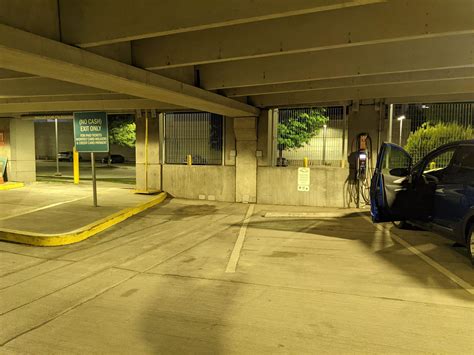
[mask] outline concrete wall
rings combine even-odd
[[[257,160],[258,166],[266,166],[271,165],[271,147],[269,147],[270,142],[271,144],[272,126],[273,122],[271,117],[272,111],[265,110],[258,118],[257,127],[257,150],[260,154],[257,154]]]
[[[145,145],[146,127],[146,116],[144,115],[135,119],[136,127],[136,182],[137,190],[143,191],[154,190],[162,190],[161,180],[160,147],[159,120],[158,116],[154,118],[148,117],[148,146]]]
[[[272,116],[265,112],[257,119],[243,118],[226,118],[225,137],[224,166],[195,166],[164,164],[160,161],[160,146],[159,123],[154,119],[149,120],[149,164],[148,187],[160,189],[180,198],[212,200],[234,202],[255,202],[265,204],[299,205],[337,207],[347,207],[345,182],[348,176],[348,168],[317,166],[311,168],[311,184],[309,192],[297,192],[297,179],[298,169],[294,167],[271,167],[271,140]],[[359,132],[368,132],[374,140],[374,153],[376,149],[379,125],[379,112],[372,106],[361,106],[359,112],[353,112],[349,117],[349,143]],[[143,119],[137,119],[137,188],[142,188],[145,174],[143,156],[144,128]]]
[[[197,166],[175,165],[163,165],[163,190],[175,197],[194,199],[204,198],[209,200],[213,200],[235,202],[235,167],[231,166]]]
[[[136,118],[137,129],[136,162],[137,189],[141,190],[150,189],[160,189],[167,192],[173,196],[181,198],[215,200],[219,201],[236,202],[236,143],[232,118],[225,118],[225,154],[224,165],[196,165],[192,166],[173,164],[163,164],[160,160],[160,146],[164,142],[160,142],[159,119],[149,119],[148,155],[148,182],[145,181],[145,152],[144,144],[145,138],[144,113],[141,118]]]
[[[32,182],[36,181],[35,147],[34,126],[32,121],[27,121],[11,118],[0,118],[0,130],[4,133],[5,139],[5,143],[0,146],[0,156],[8,158],[6,176],[9,181]]]
[[[378,150],[378,144],[380,144],[378,140],[379,134],[379,130],[380,116],[383,112],[375,110],[375,106],[370,104],[366,105],[361,104],[356,112],[353,108],[349,114],[348,127],[348,153],[352,152],[351,151],[352,142],[354,142],[354,150],[357,144],[354,141],[359,133],[368,133],[372,140],[372,156],[374,159],[374,165]],[[381,141],[383,141],[387,138],[383,134],[383,127],[381,127],[382,131],[380,133]],[[385,122],[381,122],[382,126]]]
[[[372,162],[375,164],[379,148],[382,143],[388,141],[389,120],[384,118],[388,116],[388,112],[385,112],[385,105],[381,105],[380,111],[375,110],[376,105],[367,103],[360,106],[358,111],[350,110],[348,123],[349,129],[348,153],[351,153],[351,144],[358,134],[364,132],[369,133],[372,140],[372,152],[374,161]],[[396,144],[400,144],[400,123],[395,116],[392,123],[392,134],[391,141]],[[402,127],[402,137],[401,146],[405,145],[411,130],[411,119],[404,119]]]
[[[236,188],[236,202],[251,203],[255,203],[257,194],[256,182],[257,178],[257,159],[256,155],[257,147],[257,125],[258,121],[256,117],[244,117],[242,118],[234,118],[234,131],[236,139],[236,168],[235,172]]]
[[[54,122],[48,122],[35,122],[35,135],[36,157],[38,159],[55,159],[55,126]],[[59,136],[58,134],[59,151],[72,151],[74,142],[72,121],[58,121],[58,128]]]
[[[9,174],[8,176],[10,181],[33,182],[36,180],[35,147],[34,122],[17,119],[10,119],[10,132],[9,136],[10,146],[10,163]]]
[[[293,167],[258,167],[257,192],[257,202],[263,204],[300,205],[311,206],[334,207],[346,207],[345,194],[345,181],[348,175],[348,170],[343,168],[329,167],[319,167],[311,168],[310,192],[297,192],[297,183],[298,169]]]
[[[224,126],[225,133],[224,138],[224,165],[229,166],[229,165],[234,166],[236,161],[236,143],[233,125],[233,118],[229,117],[225,117]]]

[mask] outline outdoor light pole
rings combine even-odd
[[[387,135],[387,140],[390,144],[392,141],[392,134],[393,116],[393,104],[390,104],[389,109],[389,116],[388,120],[389,125]]]
[[[400,147],[402,144],[402,134],[403,124],[403,120],[406,118],[403,114],[401,117],[400,115],[397,119],[400,123],[399,141],[399,143]]]

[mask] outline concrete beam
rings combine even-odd
[[[35,77],[27,77],[23,78],[7,79],[2,80],[0,87],[0,98],[17,97],[47,96],[50,95],[71,95],[94,94],[112,93],[103,90],[47,78]]]
[[[88,51],[102,56],[111,59],[127,64],[132,64],[131,43],[129,42],[121,42],[112,44],[89,48]]]
[[[21,78],[28,77],[34,77],[30,74],[17,72],[0,68],[0,80],[9,79]]]
[[[58,0],[0,0],[0,23],[55,40],[60,40],[60,25],[58,15]]]
[[[67,43],[74,44],[83,47],[89,47],[125,41],[173,34],[252,22],[316,12],[331,10],[380,2],[382,0],[295,0],[291,1],[283,0],[229,0],[225,1],[211,0],[190,1],[186,0],[163,1],[149,0],[139,0],[135,1],[125,0],[60,0],[60,12],[62,40]]]
[[[423,82],[458,79],[467,78],[474,78],[474,67],[460,68],[420,71],[414,72],[396,73],[334,79],[328,79],[281,84],[254,86],[229,89],[224,90],[223,93],[228,97],[238,97],[291,92],[297,92],[313,90],[323,90],[350,87],[354,87],[375,86],[383,84],[387,84]]]
[[[406,103],[439,103],[462,102],[474,102],[474,93],[468,93],[466,94],[456,94],[434,95],[426,95],[406,97],[390,98],[385,100],[385,103],[389,104],[392,103],[396,104],[399,103],[405,104]]]
[[[7,26],[0,24],[0,67],[8,69],[92,87],[104,90],[111,91],[190,108],[234,117],[255,116],[259,114],[259,109],[198,88],[125,64],[73,47]]]
[[[185,83],[191,85],[195,85],[196,83],[195,72],[194,66],[191,66],[187,67],[182,67],[166,69],[163,69],[159,71],[159,75]]]
[[[88,98],[84,97],[79,100],[75,97],[66,97],[46,97],[40,98],[44,101],[39,101],[38,98],[34,99],[12,100],[0,100],[0,114],[4,114],[54,112],[92,111],[97,110],[103,111],[120,110],[153,109],[161,111],[171,111],[182,110],[185,108],[166,104],[151,100],[134,98],[109,98],[111,99]]]
[[[204,65],[198,67],[200,71],[201,85],[208,90],[272,84],[369,75],[395,73],[414,71],[468,67],[474,66],[474,34],[461,35],[361,46],[273,57]]]
[[[332,101],[352,100],[377,99],[416,96],[453,94],[470,94],[474,92],[474,79],[454,79],[434,82],[422,82],[407,84],[387,84],[383,85],[353,88],[332,89],[269,95],[261,95],[253,96],[252,100],[256,106],[264,108],[300,104],[306,104],[311,105],[319,102]]]
[[[474,33],[474,18],[472,8],[472,0],[458,0],[454,1],[391,1],[372,6],[347,8],[336,11],[322,12],[229,27],[225,27],[141,40],[133,42],[134,63],[138,66],[149,69],[158,69],[270,56],[380,43],[433,37],[453,34]]]

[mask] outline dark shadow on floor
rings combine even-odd
[[[416,279],[419,283],[433,286],[433,274],[441,275],[434,268],[432,273],[426,274],[418,271],[416,267],[425,262],[392,239],[389,233],[393,233],[413,246],[418,248],[431,258],[451,272],[470,284],[474,286],[474,270],[467,256],[467,248],[452,248],[453,242],[447,239],[429,232],[418,230],[400,230],[390,223],[382,224],[384,231],[378,229],[368,221],[362,218],[359,213],[350,213],[339,218],[267,218],[266,220],[252,221],[249,227],[273,231],[300,232],[305,234],[305,238],[312,236],[337,238],[348,240],[356,240],[364,244],[369,251],[374,243],[382,243],[381,249],[374,251],[375,255],[394,265],[403,272]],[[446,277],[446,282],[440,285],[440,289],[453,288],[460,288]],[[422,246],[430,243],[436,247],[424,251]],[[464,299],[473,299],[466,291]],[[383,247],[383,241],[391,241]],[[385,237],[381,238],[381,233],[385,233]],[[458,297],[462,297],[459,293],[455,293]]]

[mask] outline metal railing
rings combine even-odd
[[[394,105],[392,140],[393,142],[402,146],[411,154],[415,163],[432,150],[442,145],[453,141],[467,139],[474,139],[474,103],[436,103],[432,104],[400,104]]]
[[[282,149],[282,155],[284,159],[284,163],[290,166],[303,166],[304,158],[308,159],[309,166],[318,166],[322,165],[329,166],[341,166],[341,161],[346,159],[344,156],[344,147],[347,137],[347,122],[343,106],[338,106],[334,107],[316,107],[298,108],[278,109],[278,124],[285,124],[288,120],[293,119],[301,121],[305,119],[303,115],[305,113],[309,115],[312,111],[317,110],[327,117],[327,123],[306,143],[302,147],[293,149]],[[278,144],[276,144],[277,151],[274,156],[279,157]]]
[[[188,156],[191,156],[192,165],[221,165],[223,160],[223,143],[224,121],[222,116],[209,113],[195,112],[190,113],[166,113],[164,117],[165,125],[164,141],[165,151],[165,164],[185,164],[189,162]]]

